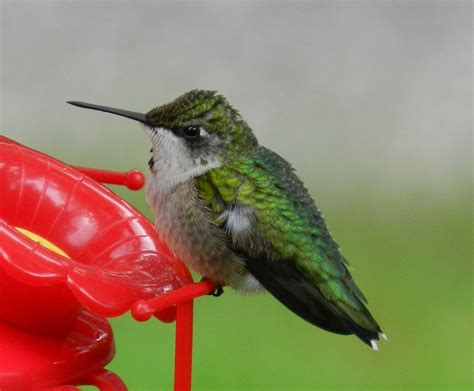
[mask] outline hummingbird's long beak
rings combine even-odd
[[[111,107],[93,104],[84,102],[74,101],[68,101],[67,103],[78,107],[90,109],[104,112],[113,114],[135,120],[144,124],[149,125],[153,125],[147,121],[145,114],[140,113]]]

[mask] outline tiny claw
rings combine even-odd
[[[217,297],[221,296],[224,292],[223,287],[219,285],[218,285],[214,291],[207,294],[215,297]],[[204,281],[209,279],[206,277],[202,277],[200,281]]]
[[[217,297],[221,296],[224,292],[223,288],[220,286],[219,286],[215,289],[216,290],[212,292],[208,295],[211,295],[215,297]]]

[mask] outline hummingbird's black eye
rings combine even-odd
[[[188,138],[195,138],[199,136],[200,134],[200,127],[195,125],[191,125],[185,128],[184,129],[184,135]]]

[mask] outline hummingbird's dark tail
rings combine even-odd
[[[340,334],[354,334],[370,347],[377,351],[376,341],[385,336],[379,326],[355,292],[351,298],[354,302],[353,307],[344,303],[328,300],[322,292],[320,287],[309,281],[295,266],[294,262],[288,261],[273,261],[252,259],[247,261],[247,268],[262,285],[285,306],[299,316],[312,324],[328,331]]]

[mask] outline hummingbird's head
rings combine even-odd
[[[80,102],[67,102],[77,106],[107,112],[136,120],[144,124],[152,143],[152,157],[149,162],[150,170],[160,178],[163,186],[172,186],[203,174],[211,169],[224,165],[226,160],[256,145],[257,141],[252,131],[239,114],[228,102],[225,98],[214,91],[192,90],[175,99],[171,102],[154,108],[145,114]]]

